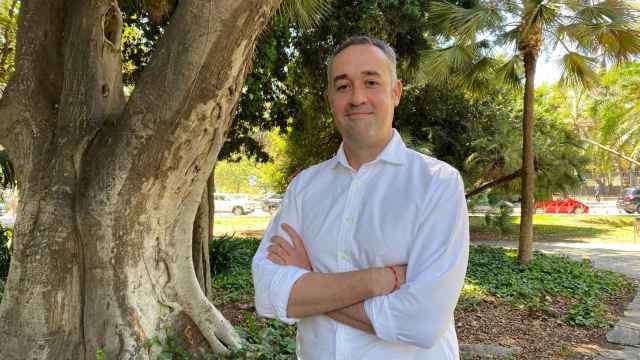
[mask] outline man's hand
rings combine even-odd
[[[281,225],[282,229],[287,233],[293,242],[293,246],[283,238],[277,235],[271,238],[272,243],[268,248],[268,254],[267,258],[277,264],[294,266],[308,270],[313,272],[313,269],[310,263],[302,237],[290,226],[286,223]]]

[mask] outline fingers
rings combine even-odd
[[[272,243],[266,250],[270,253],[274,253],[285,259],[291,255],[290,251],[289,251],[280,245],[278,244]]]
[[[282,248],[286,253],[286,254],[291,255],[295,250],[295,248],[287,241],[283,238],[279,236],[275,236],[271,238],[272,245],[276,245]]]
[[[286,265],[286,263],[284,259],[279,255],[275,253],[271,253],[271,252],[267,255],[267,259],[268,259],[275,263],[279,265]]]
[[[304,249],[305,248],[303,239],[302,238],[291,226],[285,223],[284,222],[281,226],[284,231],[289,235],[293,242],[294,247],[297,248],[299,247]]]

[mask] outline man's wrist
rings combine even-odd
[[[395,285],[395,277],[388,267],[376,267],[368,270],[369,272],[369,279],[371,286],[370,286],[372,295],[371,297],[381,296],[393,292]]]

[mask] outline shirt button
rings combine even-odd
[[[345,254],[347,253],[341,252],[340,251],[339,256],[340,260],[345,261],[349,260],[347,255]]]
[[[361,183],[361,181],[359,180],[354,180],[353,182],[353,186],[357,188],[360,187]]]
[[[346,217],[344,220],[346,224],[351,225],[352,223],[352,218],[350,217]]]

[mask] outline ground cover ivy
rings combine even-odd
[[[632,283],[623,276],[613,272],[595,269],[588,260],[575,261],[563,256],[546,255],[536,251],[532,264],[527,266],[518,263],[515,250],[509,250],[484,246],[474,246],[471,250],[466,283],[475,285],[484,292],[517,307],[544,310],[550,310],[554,297],[562,297],[571,304],[566,314],[563,314],[565,322],[585,326],[606,326],[607,302],[614,296],[633,287]]]

